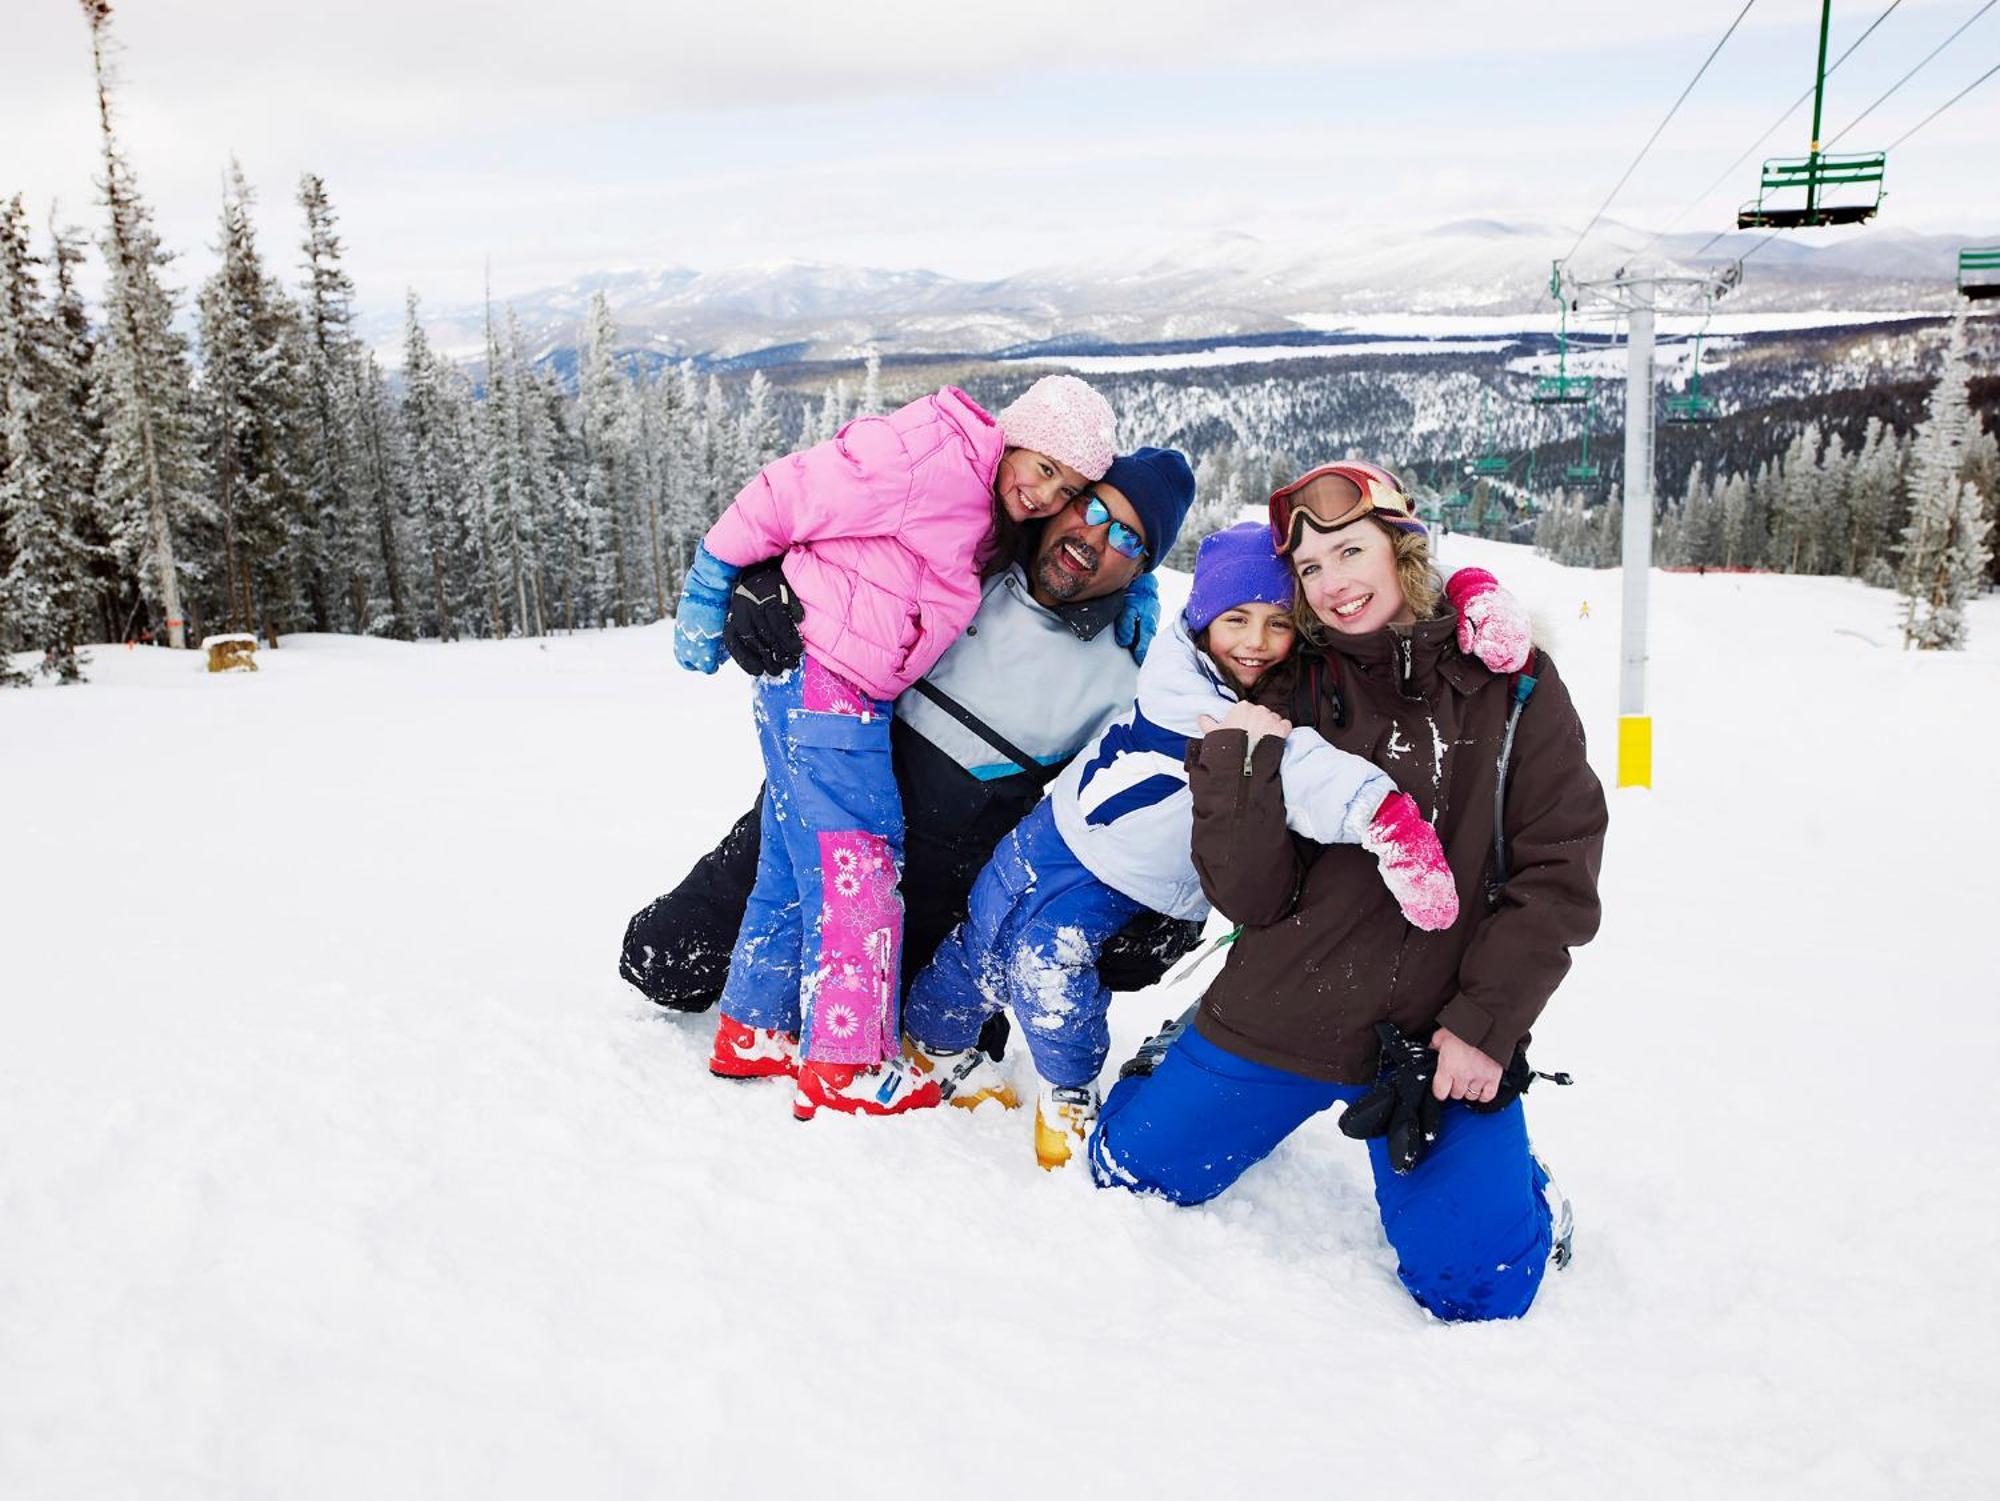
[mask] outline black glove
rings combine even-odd
[[[740,668],[752,676],[780,675],[795,668],[802,658],[803,644],[798,629],[805,610],[783,575],[780,560],[774,559],[742,570],[729,597],[723,632],[725,649]]]
[[[1437,1052],[1404,1035],[1392,1023],[1380,1022],[1375,1027],[1382,1046],[1381,1074],[1377,1085],[1345,1110],[1338,1121],[1342,1133],[1357,1140],[1386,1136],[1390,1164],[1396,1173],[1405,1175],[1417,1166],[1438,1134],[1442,1109],[1432,1090],[1438,1059]]]

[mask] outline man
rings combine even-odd
[[[1172,450],[1144,449],[1117,461],[1116,504],[1082,494],[1029,535],[1027,557],[987,580],[975,619],[926,677],[897,700],[892,742],[905,819],[903,978],[907,985],[966,912],[971,885],[1001,838],[1032,808],[1046,786],[1110,716],[1129,706],[1158,604],[1152,568],[1171,549],[1194,492],[1185,458]],[[720,997],[759,858],[759,808],[755,805],[676,887],[630,919],[621,955],[620,974],[656,1003],[682,1011],[707,1011]],[[726,634],[732,656],[752,674],[788,671],[802,652],[782,573],[775,561],[744,572],[731,599]],[[1144,989],[1198,941],[1199,926],[1148,913],[1136,919],[1104,948],[1098,970],[1111,990]],[[988,1038],[996,1052],[1004,1027]]]

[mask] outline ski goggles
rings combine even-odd
[[[1093,495],[1081,495],[1076,500],[1083,502],[1083,513],[1087,524],[1093,527],[1109,524],[1107,539],[1111,548],[1122,556],[1135,560],[1146,556],[1145,540],[1138,531],[1121,521],[1114,519],[1108,507],[1100,497]]]
[[[1307,527],[1319,533],[1329,533],[1371,514],[1387,524],[1423,536],[1427,531],[1417,518],[1399,480],[1387,470],[1366,461],[1350,460],[1318,466],[1273,493],[1268,502],[1273,549],[1282,557],[1300,545]],[[1346,485],[1324,483],[1334,479],[1347,481]],[[1349,495],[1349,484],[1358,493]]]

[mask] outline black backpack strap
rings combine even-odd
[[[1500,892],[1510,877],[1505,836],[1505,790],[1516,730],[1521,714],[1537,683],[1535,672],[1539,655],[1532,648],[1522,669],[1512,674],[1509,692],[1511,704],[1498,760],[1494,801],[1495,878],[1486,892],[1489,911],[1498,906]]]
[[[1032,775],[1042,775],[1049,770],[1009,741],[927,679],[918,679],[911,688],[965,727],[1023,772]]]

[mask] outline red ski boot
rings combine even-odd
[[[807,1060],[798,1066],[794,1113],[797,1120],[810,1120],[820,1108],[849,1114],[890,1115],[939,1106],[943,1097],[935,1078],[922,1077],[896,1063],[872,1066]]]
[[[781,1033],[774,1030],[753,1028],[726,1015],[720,1015],[708,1070],[718,1077],[741,1079],[797,1075],[797,1034]]]

